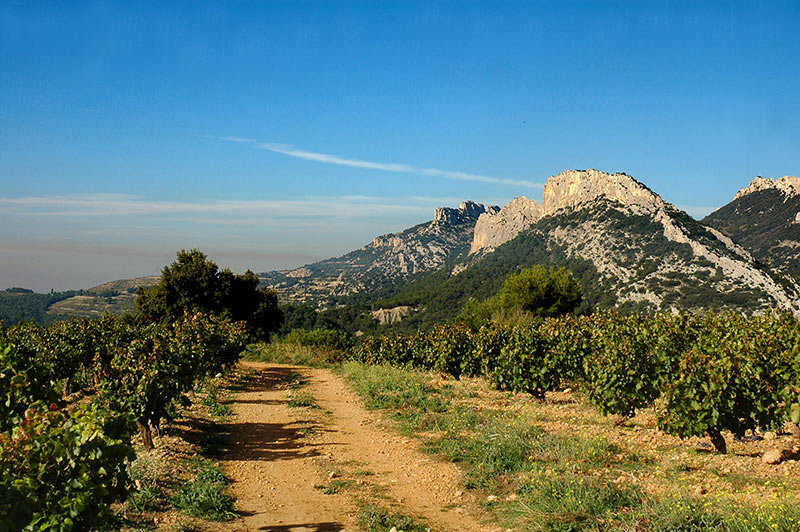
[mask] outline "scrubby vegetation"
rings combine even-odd
[[[600,413],[628,418],[642,408],[657,407],[660,426],[665,432],[683,437],[707,434],[718,451],[725,453],[725,444],[719,433],[726,429],[740,437],[748,430],[776,428],[798,417],[800,398],[797,385],[800,380],[800,325],[789,313],[747,318],[735,313],[699,317],[690,315],[637,317],[606,311],[583,317],[546,318],[517,325],[489,324],[474,332],[459,323],[408,336],[395,334],[366,338],[351,351],[350,358],[366,364],[386,364],[432,369],[454,376],[486,376],[498,389],[527,392],[539,398],[565,385],[578,386]]]
[[[128,465],[134,458],[133,436],[138,432],[145,450],[154,448],[153,434],[159,432],[162,422],[173,417],[177,407],[188,404],[187,396],[203,381],[236,363],[248,342],[265,336],[277,327],[277,308],[272,294],[257,290],[247,275],[240,277],[225,272],[215,278],[216,267],[199,252],[181,253],[177,263],[164,269],[172,274],[159,290],[147,293],[140,315],[118,317],[106,316],[99,320],[75,319],[40,328],[29,322],[0,329],[0,431],[0,530],[89,530],[107,518],[111,502],[125,499],[130,486]],[[231,504],[223,498],[215,480],[209,480],[206,467],[195,482],[173,496],[176,505],[192,508],[189,513],[212,513],[218,518],[231,516]],[[208,289],[212,278],[218,282],[213,297],[227,297],[225,305],[215,307],[200,296],[190,297],[191,291]],[[137,490],[131,504],[142,509],[160,497],[153,486],[149,491]],[[209,388],[205,402],[217,417],[229,414],[213,389]],[[187,264],[202,269],[210,275],[200,285],[184,284],[191,276]],[[231,321],[246,314],[251,321]],[[169,311],[158,316],[153,309]],[[205,500],[206,495],[223,499]]]
[[[469,498],[477,498],[496,526],[514,530],[549,531],[611,531],[634,530],[645,532],[687,531],[706,532],[796,530],[800,519],[793,492],[765,487],[763,496],[752,500],[753,484],[770,484],[752,474],[739,489],[724,487],[740,478],[734,473],[709,463],[711,458],[721,463],[723,456],[676,450],[666,441],[654,449],[650,441],[636,442],[641,426],[616,427],[582,404],[575,392],[557,392],[557,400],[548,404],[500,393],[488,394],[481,379],[454,383],[431,372],[408,368],[347,362],[343,367],[344,375],[370,408],[380,409],[397,422],[401,432],[420,438],[426,450],[458,463],[464,471],[464,488],[470,491]],[[723,486],[710,495],[693,483],[686,485],[683,476],[703,465],[711,470],[706,472]],[[680,463],[670,463],[674,457],[682,457]],[[669,452],[669,461],[659,454]],[[797,490],[794,480],[786,480]]]

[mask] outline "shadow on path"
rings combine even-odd
[[[291,532],[295,530],[307,530],[313,532],[338,532],[344,529],[343,524],[332,522],[322,522],[318,523],[291,524],[268,526],[261,527],[259,530],[274,532]]]

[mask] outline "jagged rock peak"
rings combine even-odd
[[[477,221],[470,253],[474,253],[482,250],[491,251],[500,245],[512,239],[544,217],[551,215],[560,209],[572,207],[589,202],[601,196],[618,201],[639,213],[654,213],[665,206],[663,199],[644,185],[625,173],[611,174],[593,169],[586,170],[568,170],[548,179],[544,188],[542,204],[524,197],[516,198],[497,213],[482,214]]]
[[[617,173],[611,174],[593,169],[586,170],[568,170],[548,179],[545,185],[543,195],[543,216],[547,216],[562,208],[573,207],[579,204],[591,201],[598,197],[603,196],[620,202],[628,206],[641,207],[651,211],[664,206],[665,202],[646,186],[625,173]]]
[[[497,211],[482,213],[477,221],[470,253],[474,253],[483,249],[490,250],[514,238],[521,232],[542,218],[542,206],[534,200],[522,196],[513,199],[510,203]]]
[[[482,204],[471,201],[463,201],[457,209],[446,207],[440,207],[435,209],[433,224],[456,224],[476,221],[481,214],[488,212],[497,212],[500,207],[492,206],[487,207]]]
[[[800,178],[793,176],[785,176],[775,180],[758,176],[747,187],[739,190],[734,197],[735,200],[748,194],[764,190],[769,190],[774,189],[783,192],[788,198],[796,195],[800,195]]]

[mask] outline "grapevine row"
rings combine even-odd
[[[683,437],[708,435],[719,452],[726,452],[723,429],[740,436],[748,429],[769,429],[800,421],[800,326],[794,316],[779,313],[748,317],[735,313],[701,316],[686,313],[678,315],[624,316],[612,311],[600,311],[590,316],[549,318],[526,324],[512,325],[488,324],[475,331],[461,324],[441,326],[413,335],[389,335],[365,338],[349,352],[351,358],[370,364],[407,365],[440,371],[455,376],[486,376],[497,389],[527,392],[539,398],[566,385],[580,387],[588,401],[603,414],[630,417],[639,409],[656,407],[659,427],[667,433]]]
[[[26,324],[0,330],[0,407],[0,530],[89,530],[114,501],[124,499],[128,487],[127,464],[133,459],[132,434],[138,429],[146,449],[153,448],[152,433],[175,404],[194,388],[198,380],[236,362],[248,338],[244,324],[237,324],[212,316],[189,312],[175,322],[138,325],[131,320],[107,316],[100,320],[74,320],[56,323],[45,329]]]

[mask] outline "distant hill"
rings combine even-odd
[[[146,287],[156,285],[160,280],[160,276],[146,276],[132,279],[126,279],[109,282],[81,291],[73,296],[53,303],[47,309],[47,315],[53,319],[69,317],[94,318],[100,317],[105,313],[119,314],[134,310],[136,293],[139,286]]]
[[[7,327],[22,322],[32,321],[39,325],[45,325],[53,321],[54,317],[47,314],[47,309],[53,304],[72,297],[78,293],[77,291],[55,292],[46,294],[34,293],[31,289],[11,288],[0,292],[0,321]]]
[[[703,222],[717,229],[739,243],[759,261],[771,268],[791,276],[795,282],[800,282],[800,178],[787,176],[776,180],[757,178],[746,188],[739,191],[731,202],[708,215]]]

